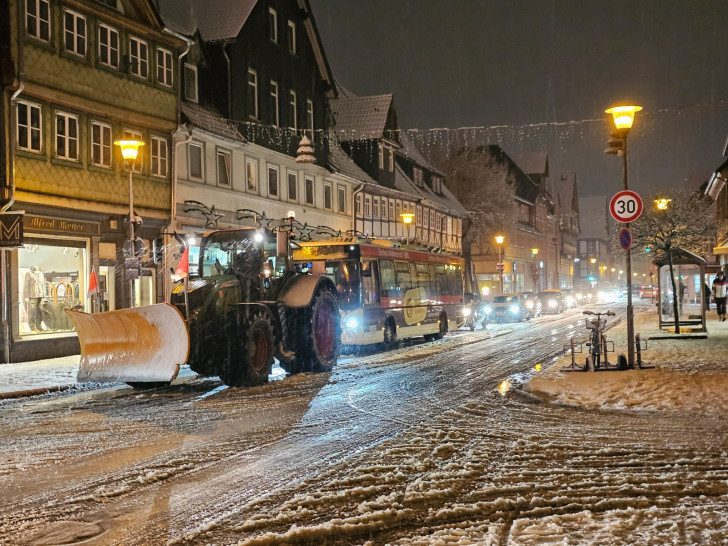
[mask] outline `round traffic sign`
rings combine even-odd
[[[625,227],[620,230],[618,238],[619,238],[619,243],[622,249],[627,250],[631,247],[632,242],[632,238],[631,233],[629,229]]]
[[[623,190],[614,195],[610,203],[610,212],[617,222],[628,223],[635,221],[641,215],[643,208],[643,204],[639,195],[632,191],[628,190]]]

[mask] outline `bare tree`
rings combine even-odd
[[[463,231],[463,246],[471,291],[473,289],[470,274],[472,270],[470,248],[480,240],[492,241],[496,233],[514,224],[517,216],[517,208],[513,174],[503,158],[494,154],[494,147],[480,146],[476,148],[464,147],[445,156],[433,157],[433,162],[445,173],[447,186],[469,213],[468,220]]]
[[[701,192],[693,192],[683,189],[674,189],[654,196],[643,214],[630,225],[634,247],[654,251],[657,258],[666,257],[668,261],[673,299],[673,311],[676,333],[680,333],[677,295],[673,265],[673,253],[677,248],[700,255],[705,248],[706,244],[715,238],[717,230],[715,208],[712,200]],[[658,201],[664,202],[661,209],[650,205]]]

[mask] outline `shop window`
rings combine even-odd
[[[22,336],[65,333],[73,330],[73,325],[64,310],[68,309],[90,311],[89,303],[91,299],[86,297],[88,290],[88,260],[85,242],[36,239],[27,238],[25,245],[18,250],[18,280],[19,296],[18,333]]]

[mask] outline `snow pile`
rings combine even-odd
[[[572,364],[570,356],[560,359],[542,373],[532,378],[523,389],[549,403],[588,408],[641,411],[686,410],[702,413],[711,413],[728,408],[728,323],[708,321],[708,339],[647,339],[648,349],[642,353],[644,364],[655,365],[654,369],[600,372],[562,372]],[[635,332],[642,332],[642,339],[658,335],[655,312],[638,314],[635,318]],[[626,322],[621,323],[607,332],[608,339],[614,340],[618,352],[626,343]],[[585,354],[577,354],[576,363],[584,365]],[[613,365],[617,360],[617,355],[609,353],[609,360]]]

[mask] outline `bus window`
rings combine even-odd
[[[360,307],[361,282],[357,260],[331,260],[325,262],[325,274],[336,284],[338,301],[340,306],[343,310],[351,310]]]
[[[441,295],[449,295],[448,289],[446,272],[444,265],[435,265],[436,276],[437,294]]]
[[[430,292],[432,285],[432,280],[430,274],[430,267],[426,264],[416,264],[417,286],[426,289],[428,294]]]
[[[362,280],[362,296],[364,305],[375,304],[379,302],[377,286],[378,277],[377,262],[372,260],[364,260],[362,263],[362,270],[361,274]]]
[[[399,291],[397,287],[393,260],[380,260],[379,264],[381,284],[381,296],[391,298],[399,296]]]
[[[404,295],[404,292],[412,288],[413,286],[411,273],[410,268],[410,264],[406,262],[395,261],[396,281],[398,287],[400,291],[400,295]]]

